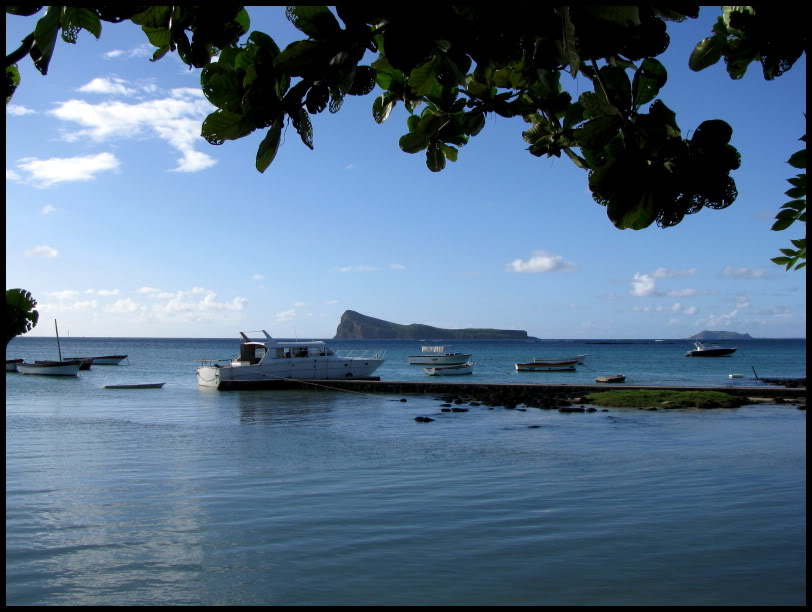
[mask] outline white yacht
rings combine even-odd
[[[197,368],[198,385],[219,388],[235,388],[288,379],[296,380],[368,379],[384,362],[383,351],[347,351],[340,355],[322,341],[301,341],[275,340],[265,330],[261,330],[265,338],[259,341],[250,339],[247,334],[257,332],[241,332],[240,354],[225,365],[210,359]]]

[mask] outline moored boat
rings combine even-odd
[[[428,375],[433,376],[445,376],[468,375],[473,373],[474,362],[467,362],[463,364],[447,365],[441,365],[424,368],[424,372]]]
[[[534,358],[534,363],[559,363],[563,361],[571,361],[575,360],[579,364],[583,364],[585,359],[590,354],[579,354],[579,355],[563,357],[541,358]]]
[[[24,363],[24,359],[14,359],[10,360],[6,359],[6,372],[17,372],[17,364]]]
[[[128,355],[110,355],[106,356],[92,357],[92,365],[118,365],[124,360],[128,358]]]
[[[64,361],[38,361],[34,363],[17,363],[17,371],[23,374],[63,376],[77,376],[82,362],[78,360],[70,361],[62,360]]]
[[[211,360],[205,361],[196,371],[198,385],[221,389],[228,388],[253,387],[286,380],[315,380],[370,379],[372,375],[384,362],[383,351],[350,351],[340,354],[322,341],[301,341],[275,340],[265,330],[261,330],[265,337],[262,341],[251,340],[246,334],[255,332],[241,332],[240,354],[225,365]]]
[[[733,353],[738,349],[727,347],[720,347],[716,345],[706,345],[700,342],[694,342],[695,349],[687,352],[684,356],[699,357],[711,357],[728,355]]]
[[[424,365],[458,365],[467,363],[473,355],[469,353],[455,352],[449,352],[445,351],[446,346],[433,346],[425,345],[421,347],[421,354],[409,355],[408,360],[409,364]]]
[[[577,359],[572,359],[556,362],[536,362],[514,363],[516,371],[576,371]]]
[[[621,374],[617,374],[615,375],[605,375],[596,377],[595,380],[596,383],[614,383],[625,382],[626,376]]]
[[[163,382],[159,383],[147,383],[129,384],[107,385],[104,386],[105,389],[137,389],[158,388],[162,388],[166,383]]]
[[[64,359],[71,361],[77,360],[82,362],[79,370],[90,370],[93,362],[93,358],[83,357],[67,357]]]

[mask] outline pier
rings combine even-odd
[[[806,397],[806,387],[765,386],[761,387],[729,386],[708,387],[704,386],[645,386],[621,384],[593,384],[589,385],[561,384],[464,383],[460,382],[410,381],[383,381],[377,378],[359,380],[304,380],[280,379],[267,381],[222,383],[219,390],[245,390],[258,389],[330,391],[338,390],[372,394],[393,394],[410,395],[415,394],[458,395],[503,398],[509,401],[523,401],[527,398],[564,397],[578,397],[594,393],[619,389],[626,390],[715,391],[723,392],[737,397],[792,400]]]

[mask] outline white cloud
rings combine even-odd
[[[381,270],[373,266],[361,265],[359,266],[347,266],[335,268],[338,272],[376,272]]]
[[[6,177],[7,181],[20,181],[22,180],[22,176],[15,171],[7,168],[6,171]]]
[[[214,165],[216,160],[196,150],[196,146],[206,143],[200,136],[201,122],[214,108],[205,98],[200,90],[189,88],[176,88],[166,97],[132,104],[121,101],[108,101],[95,104],[75,99],[62,103],[49,113],[64,121],[79,124],[83,129],[66,134],[63,138],[72,142],[89,138],[100,143],[113,139],[142,138],[146,136],[156,136],[181,153],[174,170],[180,172],[196,172]]]
[[[722,276],[738,280],[764,279],[769,276],[768,271],[765,269],[741,267],[726,266],[722,271]]]
[[[274,314],[275,321],[280,322],[290,321],[294,319],[296,314],[295,309],[289,309],[289,310],[278,312]]]
[[[693,296],[698,294],[698,290],[691,288],[685,288],[687,289],[674,290],[670,290],[666,292],[666,296],[673,297],[686,297]]]
[[[29,257],[46,258],[54,258],[58,256],[58,250],[46,245],[39,245],[25,251],[24,254]]]
[[[43,216],[47,216],[52,214],[56,212],[57,210],[54,206],[50,205],[46,205],[41,209],[40,214]]]
[[[632,288],[630,292],[631,296],[643,297],[655,295],[658,295],[656,289],[656,282],[653,277],[647,274],[635,273],[632,283]]]
[[[155,49],[149,45],[146,44],[129,50],[122,50],[118,49],[109,51],[103,54],[104,59],[114,59],[122,57],[134,58],[143,57],[151,57]]]
[[[390,269],[397,270],[405,270],[406,266],[402,264],[396,263],[394,263],[389,265]]]
[[[41,315],[45,312],[53,313],[66,312],[91,312],[97,309],[98,303],[94,300],[90,300],[86,301],[79,301],[73,302],[61,301],[55,304],[49,303],[38,304],[38,309]]]
[[[22,116],[32,114],[36,114],[35,110],[19,105],[11,104],[6,107],[7,113],[16,116]]]
[[[114,94],[123,95],[133,95],[137,91],[125,85],[126,81],[117,77],[105,78],[101,78],[97,77],[79,88],[78,91],[85,93]]]
[[[668,278],[692,276],[696,274],[696,268],[690,268],[686,270],[680,270],[670,269],[662,267],[658,267],[652,274],[652,278]]]
[[[515,259],[514,261],[507,265],[507,269],[517,273],[545,273],[555,271],[571,271],[577,268],[575,264],[564,259],[563,256],[550,254],[542,250],[536,250],[528,260]]]
[[[127,298],[117,300],[106,308],[106,311],[113,313],[133,313],[138,311],[141,307],[132,300]]]
[[[262,274],[254,274],[252,278],[254,279],[252,280],[264,280],[265,278],[266,277]]]
[[[149,287],[142,287],[136,290],[137,293],[148,294],[153,294],[161,292],[159,291],[161,290],[155,288]]]
[[[112,170],[116,170],[119,166],[119,161],[112,153],[99,153],[101,154],[69,158],[52,158],[44,160],[33,158],[25,158],[18,160],[17,167],[28,173],[30,182],[35,186],[44,188],[60,182],[81,181],[87,181],[93,179],[97,173]]]
[[[54,297],[61,300],[64,299],[69,299],[77,297],[80,295],[80,292],[75,290],[64,290],[58,291],[45,293],[50,297]]]
[[[86,289],[86,293],[90,294],[94,294],[100,296],[114,296],[119,295],[119,289]]]

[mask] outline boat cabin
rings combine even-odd
[[[266,331],[262,330],[266,338],[265,342],[251,340],[246,336],[246,332],[240,332],[243,339],[240,345],[240,356],[232,363],[242,365],[258,365],[268,354],[270,359],[283,359],[310,358],[334,356],[335,352],[322,341],[293,341],[275,340],[268,335]]]

